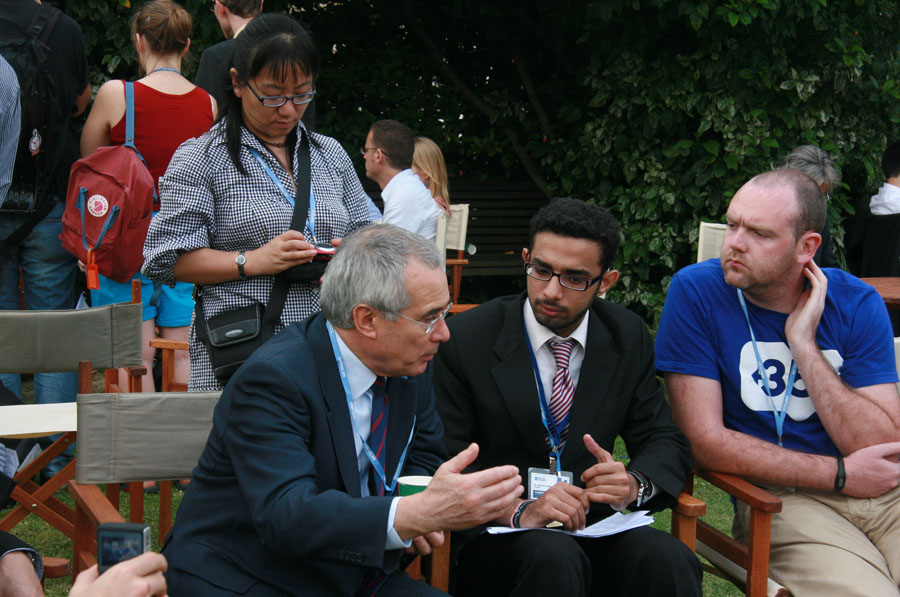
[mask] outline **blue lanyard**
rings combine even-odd
[[[745,316],[750,334],[759,374],[763,382],[766,393],[769,399],[775,421],[778,440],[778,445],[783,447],[783,428],[791,398],[798,368],[796,362],[792,359],[784,397],[782,400],[782,409],[778,410],[775,405],[774,398],[772,395],[768,376],[759,352],[757,343],[749,318],[747,306],[741,289],[737,289],[737,293],[741,307]]]
[[[556,470],[549,471],[554,474],[562,470],[561,454],[566,444],[560,438],[559,429],[564,429],[568,423],[571,415],[571,409],[562,420],[556,423],[551,413],[546,398],[539,369],[523,318],[523,330],[531,361],[537,386],[542,422],[548,433],[549,442],[551,447],[550,454],[550,462],[555,464]]]
[[[361,441],[363,449],[372,468],[378,476],[385,488],[385,494],[393,494],[406,459],[408,450],[411,444],[416,426],[416,417],[414,417],[408,440],[399,460],[392,482],[388,485],[385,472],[381,464],[360,432],[354,413],[353,398],[350,388],[344,361],[341,355],[335,332],[331,323],[326,321],[326,327],[328,331],[333,351],[338,367],[347,402],[353,429]]]
[[[288,193],[285,187],[256,149],[248,146],[248,149],[256,159],[287,201],[289,202],[292,207],[295,205],[295,200],[292,194]],[[312,237],[312,242],[315,243],[315,198],[312,185],[310,181],[309,206],[306,223]]]

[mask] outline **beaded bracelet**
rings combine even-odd
[[[520,520],[524,510],[531,504],[536,500],[526,500],[521,502],[511,516],[509,526],[512,528],[521,528],[520,524]]]

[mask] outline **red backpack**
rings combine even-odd
[[[118,282],[127,282],[139,271],[143,261],[143,247],[152,215],[156,191],[153,179],[142,156],[134,144],[134,105],[133,84],[126,81],[126,140],[123,145],[102,147],[73,164],[70,175],[60,237],[63,247],[86,265],[88,288],[99,289],[98,272]]]

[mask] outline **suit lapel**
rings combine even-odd
[[[390,485],[396,473],[400,457],[407,444],[417,408],[415,401],[417,383],[401,377],[389,378],[386,389],[388,400],[388,418],[386,456],[386,485]]]
[[[323,398],[327,411],[327,417],[338,468],[344,485],[348,494],[359,497],[361,493],[354,434],[345,392],[334,356],[333,350],[323,317],[319,315],[310,323],[307,338],[312,346],[316,361],[318,377]]]
[[[567,445],[568,458],[571,462],[580,452],[587,451],[581,439],[594,425],[594,421],[603,403],[610,398],[609,388],[613,373],[619,366],[620,355],[610,348],[611,337],[608,330],[591,308],[588,312],[588,323],[587,344],[573,401]]]
[[[506,311],[503,324],[493,351],[499,362],[491,369],[491,375],[506,406],[513,426],[528,454],[531,461],[544,467],[548,456],[544,442],[545,429],[542,422],[536,383],[523,326],[522,308],[525,297],[524,292],[521,296],[522,301],[513,301]]]

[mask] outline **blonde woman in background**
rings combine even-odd
[[[415,146],[412,166],[412,170],[428,188],[437,204],[449,218],[450,215],[448,184],[448,176],[444,158],[440,149],[431,139],[418,135],[415,139]]]

